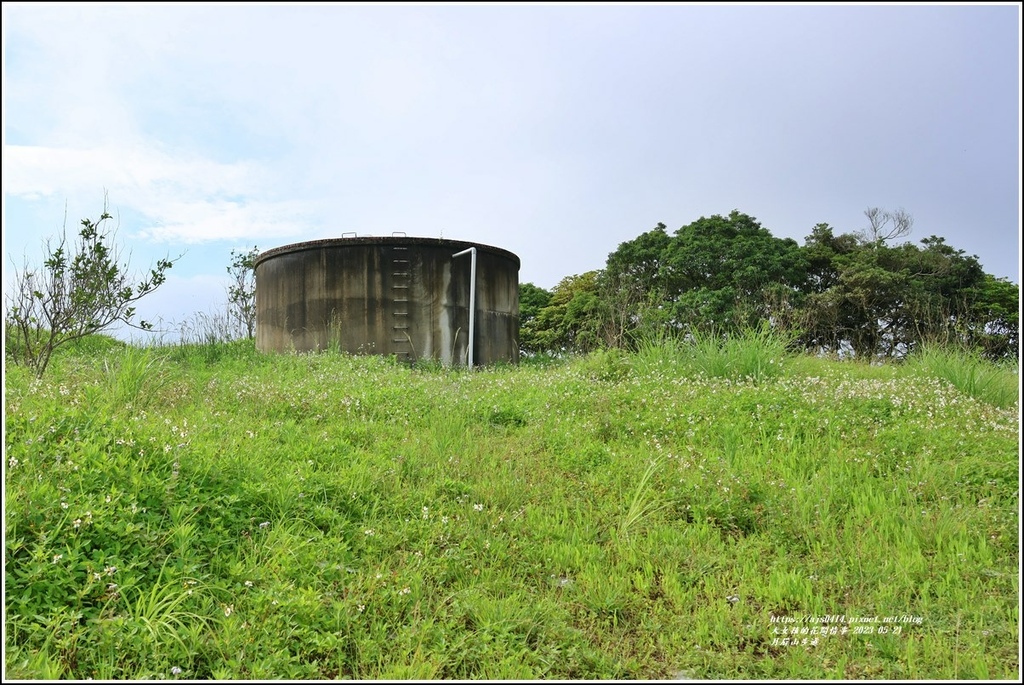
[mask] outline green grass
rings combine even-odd
[[[738,335],[730,336],[713,332],[692,331],[686,338],[660,335],[640,340],[635,356],[638,368],[645,373],[668,371],[679,374],[728,379],[759,383],[776,378],[784,373],[784,366],[793,359],[787,351],[787,340],[763,326],[757,329],[749,329]]]
[[[662,679],[681,673],[700,679],[1018,679],[1019,675],[1019,413],[1015,369],[996,367],[969,357],[875,367],[795,356],[769,336],[757,332],[745,338],[652,342],[630,354],[615,351],[472,372],[345,355],[259,355],[247,341],[147,348],[113,347],[62,355],[42,381],[12,365],[5,372],[6,676],[29,679]]]
[[[1019,400],[1019,367],[1015,364],[1011,366],[994,364],[983,359],[978,352],[938,346],[927,346],[909,358],[908,366],[925,377],[935,377],[946,381],[966,395],[1002,408],[1009,408],[1015,406]]]

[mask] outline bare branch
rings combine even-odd
[[[888,241],[907,236],[911,233],[914,221],[912,216],[902,207],[892,212],[875,207],[865,209],[864,213],[869,222],[868,228],[860,233],[863,239],[870,243],[880,245]]]

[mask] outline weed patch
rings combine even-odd
[[[143,348],[102,345],[62,351],[42,380],[16,366],[5,373],[5,505],[6,674],[23,679],[641,679],[1018,678],[1019,424],[1016,395],[1000,390],[1016,372],[963,357],[922,356],[900,365],[872,366],[793,356],[764,330],[733,338],[664,339],[581,358],[537,358],[515,367],[459,370],[341,354],[258,355],[249,341]]]

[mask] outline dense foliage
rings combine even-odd
[[[1016,358],[1019,350],[1019,286],[984,272],[977,258],[947,244],[943,238],[931,235],[916,244],[887,242],[909,234],[913,221],[902,209],[892,214],[874,208],[866,211],[870,229],[837,235],[829,224],[816,225],[801,247],[794,240],[776,238],[752,217],[739,212],[702,218],[669,234],[664,223],[617,247],[603,269],[564,278],[550,293],[546,305],[535,284],[523,284],[532,306],[522,338],[524,352],[586,352],[599,347],[633,348],[649,336],[682,335],[714,331],[723,334],[765,326],[792,335],[794,343],[808,351],[867,359],[901,358],[928,342],[952,343],[980,351],[991,359]]]

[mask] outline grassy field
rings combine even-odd
[[[664,679],[1019,679],[1019,371],[936,349],[901,365],[874,366],[789,356],[770,338],[753,336],[733,344],[651,344],[634,354],[602,352],[583,358],[469,372],[430,366],[412,368],[381,358],[338,355],[259,355],[248,342],[143,349],[94,344],[60,356],[42,381],[11,365],[5,371],[5,677],[125,679]]]

